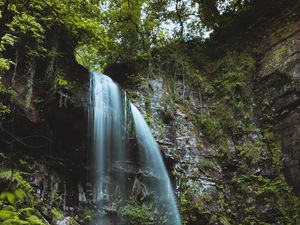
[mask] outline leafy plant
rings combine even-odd
[[[139,203],[132,200],[126,202],[120,207],[119,211],[122,219],[122,223],[128,225],[141,225],[139,224],[148,225],[163,225],[165,222],[164,218],[154,207],[149,204],[145,203]]]

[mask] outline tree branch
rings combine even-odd
[[[13,144],[11,143],[17,142],[25,146],[26,147],[34,149],[43,148],[41,147],[46,147],[49,145],[42,145],[36,146],[30,145],[22,141],[28,139],[38,137],[48,140],[49,144],[50,142],[51,144],[52,140],[45,136],[39,135],[35,135],[23,137],[17,137],[12,133],[7,130],[0,124],[0,130],[5,133],[13,139],[12,141],[8,142],[8,144]]]

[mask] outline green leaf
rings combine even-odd
[[[15,218],[17,217],[17,213],[9,210],[0,210],[0,221],[4,221],[10,219]]]
[[[6,197],[8,201],[10,204],[14,204],[15,202],[15,195],[12,193],[7,192],[7,193]]]
[[[17,189],[15,192],[15,196],[20,199],[23,199],[26,195],[25,191],[22,189]]]
[[[7,200],[10,204],[14,204],[15,202],[15,197],[14,193],[8,192],[2,192],[0,196],[0,199],[7,199]]]

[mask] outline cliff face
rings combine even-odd
[[[282,148],[285,174],[289,183],[294,189],[296,193],[300,194],[300,157],[299,144],[300,134],[299,113],[300,95],[299,90],[300,66],[300,22],[297,13],[291,13],[280,20],[280,23],[273,25],[271,34],[268,34],[265,39],[266,45],[268,49],[266,53],[259,63],[260,67],[254,82],[254,90],[257,106],[257,114],[262,124],[270,124],[274,126],[274,130],[278,137]]]
[[[89,93],[89,72],[77,63],[74,56],[72,44],[72,39],[64,28],[57,27],[48,34],[46,44],[48,51],[45,57],[27,57],[22,48],[17,51],[21,56],[16,66],[3,77],[2,82],[16,91],[15,96],[11,104],[12,112],[4,119],[0,120],[0,146],[3,160],[0,186],[2,191],[14,193],[16,186],[29,192],[24,203],[38,211],[33,214],[43,219],[45,223],[57,224],[60,220],[70,221],[74,219],[63,217],[61,212],[65,211],[65,215],[73,216],[80,211],[81,202],[87,201],[87,184],[89,180],[87,142],[87,117]],[[4,174],[9,174],[16,179],[16,185],[9,185],[5,180],[9,178]],[[14,174],[22,174],[24,182],[17,180]],[[13,49],[6,52],[14,57]],[[29,203],[35,199],[34,203]]]

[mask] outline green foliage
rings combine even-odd
[[[52,208],[51,211],[55,217],[56,219],[61,220],[63,217],[63,213],[57,209],[56,208]]]
[[[3,9],[2,15],[0,40],[1,46],[0,51],[4,50],[8,46],[12,46],[25,53],[25,57],[42,57],[46,56],[48,49],[48,40],[51,35],[51,32],[58,32],[57,29],[63,27],[72,37],[73,43],[70,43],[74,48],[77,44],[82,45],[82,40],[87,43],[95,42],[99,43],[103,42],[107,39],[107,35],[105,35],[104,28],[99,21],[101,16],[100,10],[97,3],[95,2],[77,0],[73,1],[69,0],[65,1],[53,0],[47,0],[41,1],[37,0],[33,0],[26,3],[19,1],[7,1],[8,5],[7,9]],[[0,58],[0,70],[3,68],[8,69],[8,59],[4,58]]]
[[[144,77],[141,73],[136,73],[138,74],[132,74],[128,76],[128,80],[129,84],[138,86],[140,85],[144,85],[146,83],[146,79]]]
[[[0,179],[6,180],[10,180],[11,182],[15,182],[17,186],[18,187],[23,188],[26,193],[30,193],[32,190],[32,189],[29,183],[26,181],[24,179],[21,172],[17,171],[9,170],[3,170],[5,171],[0,171]],[[20,193],[19,191],[18,193]]]
[[[17,159],[14,154],[2,153],[0,154],[1,162],[0,179],[1,187],[5,187],[0,191],[0,224],[5,224],[9,225],[14,224],[18,225],[22,224],[29,225],[42,225],[51,223],[52,219],[62,219],[63,215],[61,211],[50,206],[39,198],[39,195],[36,195],[36,186],[30,182],[32,179],[32,172],[40,169],[36,161],[32,161],[32,158],[27,156]],[[16,169],[10,169],[12,161]],[[56,206],[60,206],[58,202]],[[54,198],[55,202],[58,199]]]
[[[192,177],[185,176],[181,181],[179,203],[180,201],[180,210],[182,217],[182,222],[184,225],[192,223],[198,221],[204,224],[213,223],[219,222],[222,215],[218,214],[220,209],[215,205],[220,204],[216,197],[216,193],[212,190],[208,190],[203,189],[204,183],[205,185],[205,180],[201,180],[195,173]],[[216,216],[217,214],[217,218],[213,218]],[[203,169],[206,167],[202,167]],[[214,184],[213,182],[210,184]]]
[[[219,16],[220,6],[225,11],[235,12],[238,9],[242,8],[242,3],[235,7],[235,3],[229,4],[222,0],[218,1],[214,0],[205,1],[199,0],[190,0],[186,1],[168,0],[157,1],[143,0],[127,0],[129,1],[116,0],[112,1],[101,1],[99,4],[100,13],[98,26],[102,28],[101,37],[87,42],[81,42],[77,47],[77,60],[83,65],[94,70],[98,71],[102,69],[108,64],[119,62],[130,61],[142,58],[148,59],[153,49],[162,47],[167,45],[175,40],[180,40],[201,39],[206,30],[203,25],[213,26],[217,25],[214,17],[205,16],[212,13]],[[166,26],[166,24],[171,24],[171,26]],[[211,11],[212,7],[216,10]],[[206,2],[208,2],[208,8]]]
[[[122,217],[123,215],[124,220],[126,220],[128,224],[133,225],[143,224],[148,225],[153,224],[153,221],[152,221],[150,208],[143,206],[145,207],[140,207],[130,204],[132,205],[129,205],[122,207],[121,212]]]
[[[11,112],[11,111],[8,106],[4,105],[1,101],[0,104],[0,118],[4,115],[5,115]]]
[[[8,70],[10,68],[10,64],[11,62],[7,59],[0,57],[0,71],[2,74],[2,71]]]
[[[0,172],[0,180],[3,182],[12,184],[7,188],[14,188],[7,191],[0,193],[0,223],[10,225],[14,224],[18,225],[22,224],[27,225],[42,225],[46,224],[37,216],[36,217],[37,212],[32,208],[34,200],[30,198],[32,198],[31,191],[32,193],[32,188],[28,182],[26,182],[19,171],[6,170]],[[30,202],[30,207],[24,206]]]
[[[254,58],[249,55],[249,54],[245,52],[238,54],[234,52],[229,52],[221,59],[217,62],[214,66],[213,72],[218,74],[217,78],[214,83],[217,90],[222,94],[231,95],[237,93],[238,90],[244,86],[249,79],[251,74],[255,72],[255,62]]]
[[[284,176],[280,175],[273,179],[269,178],[259,175],[251,174],[253,175],[245,175],[238,177],[232,179],[233,186],[239,189],[239,193],[237,193],[235,197],[240,200],[231,203],[230,207],[235,208],[245,195],[249,196],[248,199],[253,199],[250,201],[246,201],[244,222],[253,220],[259,222],[265,222],[257,216],[258,213],[255,209],[255,205],[260,203],[272,205],[274,211],[274,209],[278,210],[278,214],[276,216],[276,221],[285,224],[297,224],[300,219],[296,212],[299,211],[299,206],[300,201],[299,197],[296,197],[291,189],[286,182]],[[248,210],[252,208],[251,212]]]
[[[17,215],[17,213],[13,211],[9,210],[0,210],[0,220],[3,221],[8,220],[12,218],[15,218]]]
[[[153,122],[152,114],[151,109],[151,101],[150,97],[147,97],[145,100],[145,104],[146,114],[144,116],[146,122],[151,126],[151,125]]]
[[[216,141],[226,134],[232,135],[234,139],[256,130],[255,129],[252,113],[252,97],[249,82],[250,77],[254,71],[255,60],[249,54],[245,52],[238,54],[239,53],[229,52],[224,57],[213,63],[209,64],[207,70],[214,74],[215,79],[211,81],[211,87],[207,93],[213,93],[213,95],[209,94],[208,95],[211,99],[211,107],[208,113],[196,115],[195,120],[200,126],[210,139]],[[203,85],[201,81],[198,85]]]
[[[32,215],[28,217],[27,216],[26,220],[29,224],[36,225],[44,225],[46,224],[37,217],[38,216]]]
[[[241,159],[242,163],[246,166],[251,166],[255,165],[260,162],[260,158],[263,154],[265,149],[264,143],[262,141],[258,141],[256,140],[253,144],[253,141],[247,140],[244,141],[244,142],[239,145],[236,146],[237,157]]]
[[[20,199],[23,199],[26,195],[24,190],[22,189],[17,189],[15,192],[15,196]]]
[[[200,165],[199,166],[205,170],[215,170],[219,167],[218,166],[215,162],[211,160],[206,160],[204,159],[200,161]]]
[[[212,95],[214,92],[214,88],[210,82],[209,82],[207,78],[206,78],[202,75],[196,72],[191,69],[190,70],[191,72],[188,76],[187,80],[188,84],[197,89],[207,96]],[[191,64],[190,67],[192,67]]]
[[[154,1],[146,0],[131,0],[125,1],[121,0],[105,1],[85,1],[77,0],[73,1],[45,0],[44,1],[32,0],[25,4],[18,2],[10,1],[7,10],[2,12],[3,16],[9,16],[10,20],[4,20],[6,28],[0,39],[5,36],[9,37],[8,43],[26,49],[27,56],[45,56],[47,49],[47,32],[58,26],[63,26],[71,33],[76,47],[76,58],[80,63],[88,68],[98,71],[102,70],[107,64],[123,61],[135,60],[138,58],[148,58],[153,47],[160,47],[168,44],[173,34],[175,39],[184,39],[199,38],[203,33],[203,26],[201,22],[205,22],[207,13],[199,13],[199,17],[195,16],[197,9],[208,12],[210,7],[203,6],[203,1],[195,1],[190,0],[182,2],[173,0]],[[216,7],[216,5],[223,6],[227,9],[232,8],[233,3],[226,6],[223,1],[204,1],[205,2],[212,2],[208,5]],[[166,27],[166,23],[170,23],[175,24],[172,29]],[[200,7],[195,3],[200,3]]]
[[[9,27],[12,32],[19,31],[18,36],[15,37],[16,41],[17,39],[18,44],[24,44],[27,49],[28,53],[26,53],[30,56],[41,56],[45,53],[46,49],[42,46],[43,41],[45,38],[45,30],[42,25],[38,22],[36,17],[29,15],[26,13],[21,13],[21,15],[15,16],[12,21],[9,25]]]
[[[15,92],[9,87],[6,87],[1,81],[3,75],[5,71],[6,71],[10,68],[10,64],[12,63],[10,60],[0,57],[0,100],[0,119],[11,112],[9,105],[7,105],[7,102],[3,102],[2,98],[3,99],[11,99],[15,96]],[[0,53],[1,55],[1,51],[0,49]]]
[[[4,50],[5,51],[7,46],[13,46],[14,42],[14,39],[12,35],[8,35],[8,34],[3,36],[2,40],[0,40],[0,79],[1,79],[5,71],[9,70],[11,65],[14,63],[10,60],[6,58],[3,58],[1,54]],[[0,85],[2,85],[1,83],[0,81]]]
[[[58,76],[55,76],[53,83],[53,90],[56,91],[61,89],[65,89],[69,90],[73,89],[75,85],[74,82],[70,81],[66,79],[61,75],[56,75]]]
[[[213,142],[219,141],[217,140],[222,137],[222,128],[220,122],[215,118],[209,115],[205,114],[199,114],[197,115],[196,116],[196,123],[200,126],[202,131],[204,132],[204,136],[209,140]]]
[[[124,204],[124,205],[120,207],[120,212],[122,220],[122,224],[131,225],[141,225],[139,224],[148,225],[163,225],[165,221],[163,216],[152,206],[145,203],[140,203],[133,201],[129,201]]]
[[[234,16],[243,11],[249,7],[249,4],[253,1],[242,1],[234,0],[230,1],[222,0],[193,0],[199,4],[198,13],[201,19],[201,22],[206,26],[210,28],[215,28],[221,25],[225,26],[227,23],[231,21]]]
[[[272,130],[260,129],[254,118],[253,97],[250,80],[255,72],[255,58],[246,51],[242,52],[230,51],[206,65],[204,69],[207,73],[205,77],[200,76],[200,72],[196,72],[189,76],[190,84],[204,96],[204,102],[210,106],[193,115],[194,120],[204,137],[210,141],[217,150],[209,155],[205,155],[207,159],[201,159],[197,169],[190,174],[175,175],[180,179],[180,202],[184,225],[193,221],[203,221],[203,224],[217,223],[226,224],[269,224],[275,222],[286,224],[299,224],[299,198],[293,192],[284,178],[282,171],[282,154]],[[203,180],[209,181],[208,189],[203,191],[205,197],[198,194],[202,187]],[[258,207],[262,207],[266,212],[262,213]]]
[[[24,216],[17,212],[13,212],[9,210],[0,210],[0,220],[1,224],[6,225],[43,225],[47,224],[45,223],[36,216],[35,215],[31,215],[24,218]]]

